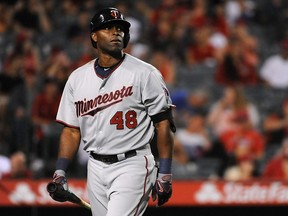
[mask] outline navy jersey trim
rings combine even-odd
[[[104,79],[108,77],[121,65],[125,58],[125,54],[122,59],[119,62],[112,66],[108,69],[107,67],[107,69],[99,65],[98,62],[99,59],[97,58],[94,63],[94,69],[95,73],[99,78]]]

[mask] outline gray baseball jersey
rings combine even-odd
[[[84,150],[94,152],[98,154],[118,154],[126,152],[132,149],[137,149],[146,145],[152,137],[154,132],[154,128],[149,116],[153,116],[166,110],[172,105],[168,91],[160,73],[155,67],[140,60],[126,53],[124,60],[115,67],[113,71],[105,78],[97,76],[95,69],[95,60],[93,60],[75,70],[70,76],[64,89],[57,116],[57,121],[72,127],[80,128],[82,139],[84,143]]]

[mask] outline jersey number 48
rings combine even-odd
[[[110,123],[111,125],[115,124],[117,130],[123,130],[124,128],[124,123],[127,128],[132,129],[136,127],[137,125],[137,113],[133,110],[128,110],[124,115],[123,111],[120,111],[116,112],[110,120]]]

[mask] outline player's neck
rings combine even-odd
[[[123,52],[121,56],[114,57],[110,55],[107,55],[102,53],[102,54],[99,55],[98,63],[101,67],[105,68],[110,67],[117,64],[119,62],[124,58],[124,54]]]

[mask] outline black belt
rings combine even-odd
[[[102,162],[111,164],[114,163],[121,161],[126,159],[137,155],[137,154],[136,150],[131,150],[123,154],[111,155],[101,155],[91,152],[90,153],[90,154],[94,159]]]

